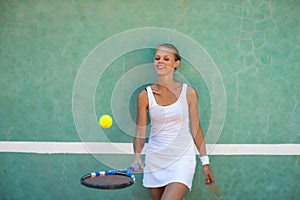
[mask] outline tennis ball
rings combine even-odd
[[[107,129],[105,128],[110,128],[113,122],[113,121],[110,115],[102,115],[99,120],[99,123],[101,127]]]

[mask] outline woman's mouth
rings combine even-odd
[[[163,65],[157,65],[157,68],[160,69],[164,69],[166,67]]]

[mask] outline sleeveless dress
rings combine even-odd
[[[151,121],[151,130],[148,143],[145,148],[145,164],[143,181],[143,185],[150,188],[161,187],[173,182],[178,182],[184,184],[191,190],[196,164],[196,152],[193,138],[190,132],[189,123],[189,116],[187,98],[186,100],[187,85],[183,84],[179,99],[174,103],[167,106],[160,106],[156,101],[150,86],[146,87],[149,103],[149,113]]]

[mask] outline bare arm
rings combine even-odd
[[[187,97],[189,106],[189,114],[191,125],[191,130],[194,140],[195,145],[200,155],[200,158],[206,156],[207,156],[206,150],[205,141],[202,129],[200,123],[200,117],[198,103],[198,97],[197,92],[194,88],[188,87]],[[204,166],[203,164],[205,177],[206,177],[205,184],[213,185],[214,183],[214,178],[210,170],[209,164],[205,164]]]
[[[133,144],[134,152],[134,159],[132,163],[132,165],[137,163],[140,164],[141,168],[143,168],[143,164],[140,157],[145,144],[147,118],[148,100],[147,93],[144,89],[143,91],[139,93],[137,103],[137,108],[136,127],[136,134],[134,138]]]

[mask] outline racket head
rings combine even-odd
[[[92,175],[92,173],[82,176],[80,180],[81,184],[87,187],[99,189],[106,189],[108,190],[125,188],[131,186],[135,181],[134,175],[126,173],[120,173],[116,172],[115,174],[101,175],[96,176]]]

